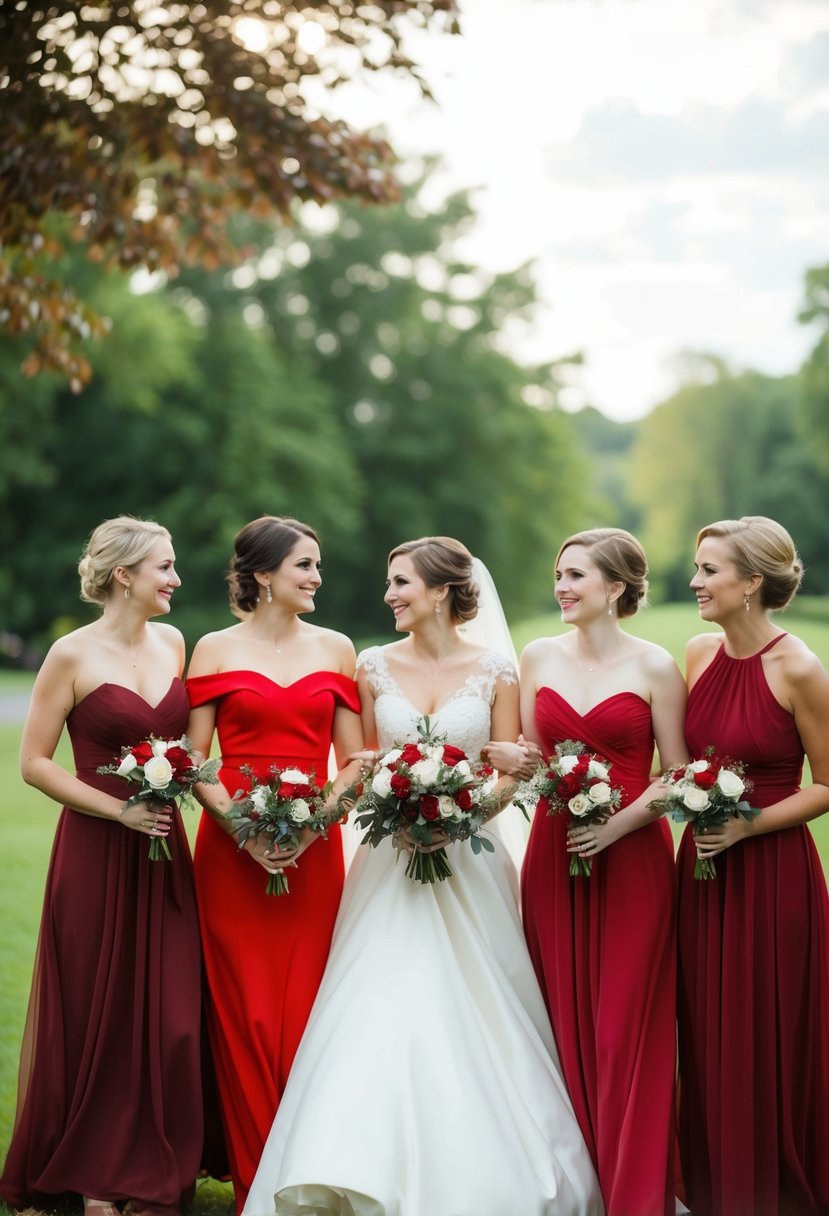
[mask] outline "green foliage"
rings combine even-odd
[[[829,539],[829,479],[819,468],[811,449],[801,442],[797,428],[798,383],[795,377],[773,378],[755,372],[731,373],[718,360],[701,359],[696,377],[642,421],[629,463],[629,493],[642,515],[641,537],[649,555],[657,593],[666,598],[682,598],[691,574],[694,537],[702,526],[716,520],[751,514],[772,515],[792,532],[810,570],[808,586],[810,593],[829,592],[829,563],[826,544]]]
[[[801,372],[801,410],[804,438],[819,461],[823,472],[829,473],[829,264],[808,270],[806,275],[804,307],[799,316],[801,322],[819,327],[819,337]]]

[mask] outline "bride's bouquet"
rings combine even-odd
[[[755,818],[760,812],[746,801],[743,796],[751,791],[753,784],[744,777],[744,765],[740,762],[716,756],[713,745],[708,745],[702,758],[663,774],[662,780],[666,787],[665,797],[650,802],[650,810],[668,814],[676,822],[691,823],[694,835],[704,835],[713,828],[720,827],[738,815],[747,820]],[[715,858],[697,856],[694,869],[694,879],[711,879],[716,877]]]
[[[376,848],[387,837],[400,838],[405,832],[414,845],[405,873],[412,881],[434,883],[452,875],[444,847],[426,853],[419,846],[429,846],[445,836],[450,842],[469,840],[473,852],[494,851],[494,845],[482,832],[483,825],[499,804],[493,793],[495,774],[489,765],[471,760],[464,751],[448,743],[444,736],[433,735],[427,715],[418,721],[418,742],[397,746],[383,755],[373,773],[366,777],[356,807],[356,822],[366,831],[362,843]]]
[[[112,774],[141,785],[139,790],[126,801],[125,808],[143,801],[175,804],[177,799],[192,800],[192,788],[199,783],[217,784],[221,762],[218,758],[199,763],[190,741],[185,735],[175,739],[164,739],[152,735],[133,746],[122,748],[121,757],[110,764],[97,767],[97,773]],[[149,860],[171,860],[171,854],[165,838],[152,837],[149,848]]]
[[[270,768],[268,781],[260,781],[248,765],[241,769],[252,781],[248,792],[239,791],[234,795],[233,804],[227,815],[240,848],[251,838],[268,837],[273,849],[296,849],[300,842],[299,832],[307,828],[324,836],[329,826],[342,818],[342,811],[335,809],[326,809],[326,800],[331,788],[329,784],[320,789],[311,776],[296,768],[274,766]],[[289,881],[284,869],[268,876],[266,894],[281,895],[289,893]]]
[[[622,789],[610,785],[610,765],[603,757],[589,752],[582,742],[569,739],[556,744],[554,755],[545,763],[541,764],[529,780],[521,784],[512,800],[525,809],[534,805],[537,813],[552,815],[567,811],[573,819],[569,834],[576,836],[594,824],[604,823],[620,804]],[[571,854],[568,874],[575,876],[591,877],[592,859]]]

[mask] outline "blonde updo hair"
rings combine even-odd
[[[647,605],[648,579],[648,566],[646,554],[640,542],[628,530],[606,527],[588,530],[572,535],[563,542],[556,557],[556,569],[564,551],[570,546],[579,545],[589,550],[590,557],[607,582],[622,582],[625,588],[615,602],[616,611],[619,618],[634,616],[639,608]]]
[[[246,524],[235,537],[234,550],[227,576],[230,592],[230,605],[235,614],[252,611],[259,599],[261,589],[254,575],[277,569],[304,535],[319,544],[319,537],[310,526],[290,517],[265,515]]]
[[[400,544],[388,555],[388,564],[397,556],[405,555],[410,556],[417,572],[429,588],[449,586],[446,602],[451,620],[456,624],[471,620],[477,615],[478,609],[479,588],[473,577],[473,558],[467,548],[460,542],[452,538],[439,536],[422,538]]]
[[[721,538],[727,542],[739,575],[746,578],[759,575],[762,579],[757,593],[762,607],[770,611],[778,611],[786,607],[794,597],[802,582],[804,567],[791,536],[785,528],[774,520],[763,516],[744,516],[737,520],[726,520],[715,522],[701,529],[697,537],[697,546],[707,537]]]
[[[168,530],[156,522],[125,515],[101,522],[91,533],[79,562],[78,569],[81,584],[80,597],[84,601],[101,605],[106,602],[111,592],[112,574],[116,567],[134,568],[148,556],[159,539],[171,539]]]

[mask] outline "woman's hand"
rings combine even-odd
[[[567,837],[567,851],[587,858],[591,858],[606,849],[625,834],[620,828],[622,823],[612,814],[604,823],[593,823],[582,827],[576,824],[569,829]]]
[[[434,852],[446,846],[449,841],[448,835],[438,829],[432,831],[432,840],[430,844],[424,844],[413,838],[408,828],[402,828],[393,835],[393,843],[395,848],[411,853],[415,852],[426,853]]]
[[[490,764],[501,774],[509,776],[517,780],[529,780],[542,758],[540,749],[536,744],[527,742],[522,735],[516,743],[501,741],[491,741],[482,749],[482,753]]]
[[[747,821],[740,816],[732,819],[720,827],[712,828],[706,833],[693,836],[699,858],[708,858],[713,857],[752,834],[752,828],[753,820]]]
[[[249,838],[242,847],[251,857],[269,873],[274,874],[287,867],[296,866],[299,858],[316,839],[317,833],[308,828],[303,828],[299,834],[299,842],[296,848],[279,848],[274,841],[264,836]]]
[[[167,804],[141,800],[122,807],[119,817],[121,822],[130,829],[154,838],[163,838],[168,836],[172,827],[174,808]]]

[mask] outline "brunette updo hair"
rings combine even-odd
[[[721,538],[727,542],[740,577],[763,576],[757,593],[762,607],[771,611],[779,611],[790,603],[800,586],[804,572],[804,567],[791,536],[785,528],[774,520],[763,516],[744,516],[737,520],[726,520],[715,522],[701,529],[697,537],[697,545],[707,537]]]
[[[92,532],[85,546],[78,565],[80,580],[80,598],[84,601],[101,605],[105,603],[110,595],[113,571],[117,567],[134,568],[146,558],[160,538],[171,539],[168,530],[156,522],[125,515],[102,521]]]
[[[290,517],[266,515],[247,523],[235,537],[234,550],[227,576],[230,592],[230,605],[233,612],[251,612],[259,599],[261,589],[254,576],[258,572],[264,572],[277,569],[304,535],[320,544],[317,534],[310,526]]]
[[[389,553],[388,563],[401,554],[410,556],[417,572],[429,588],[449,586],[446,602],[451,620],[456,624],[471,620],[478,614],[479,585],[474,580],[472,555],[462,543],[452,538],[438,536],[421,538],[400,544]]]
[[[619,618],[634,616],[639,608],[647,605],[648,579],[648,566],[646,554],[640,542],[628,530],[606,527],[588,530],[572,535],[563,542],[556,557],[556,568],[564,551],[570,546],[579,545],[589,550],[590,556],[606,581],[624,583],[624,589],[615,602],[616,611]]]

